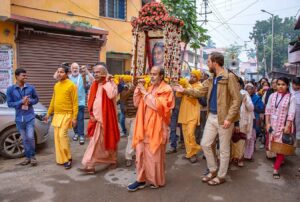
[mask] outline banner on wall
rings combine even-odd
[[[13,81],[13,51],[12,47],[5,45],[0,45],[0,91],[5,92],[8,87],[8,86],[12,85]]]

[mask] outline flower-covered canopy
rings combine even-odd
[[[133,31],[133,51],[132,68],[135,76],[141,76],[147,74],[150,68],[148,64],[151,64],[149,46],[151,39],[161,38],[164,48],[164,55],[163,66],[165,70],[165,77],[178,81],[179,77],[180,63],[180,54],[181,48],[180,44],[181,40],[181,27],[185,24],[181,20],[169,15],[166,9],[162,3],[152,2],[145,5],[139,12],[139,17],[132,20]]]
[[[183,21],[180,20],[172,16],[169,16],[163,4],[161,3],[152,2],[145,5],[139,12],[139,17],[132,20],[132,26],[135,28],[139,27],[140,30],[155,29],[164,29],[165,25],[169,23],[180,26],[184,25]]]

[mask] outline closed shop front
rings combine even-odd
[[[18,33],[16,41],[17,45],[17,66],[25,68],[27,70],[28,78],[28,82],[32,84],[36,87],[41,103],[48,107],[49,106],[53,91],[53,87],[56,81],[53,77],[53,75],[59,66],[64,62],[70,63],[76,62],[80,65],[95,64],[99,59],[100,51],[103,41],[99,37],[95,37],[91,35],[72,32],[74,33],[58,30],[54,31],[49,29],[26,25],[18,25]]]

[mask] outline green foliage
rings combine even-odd
[[[286,61],[287,63],[288,53],[288,43],[296,39],[300,35],[300,31],[293,30],[296,22],[295,17],[287,17],[283,19],[278,16],[274,16],[274,41],[273,68],[281,68]],[[253,28],[253,32],[250,33],[250,39],[254,39],[255,43],[257,44],[258,58],[258,62],[261,62],[263,60],[264,52],[265,47],[266,63],[268,69],[270,67],[271,55],[272,31],[272,18],[267,19],[269,20],[257,21]],[[265,66],[262,63],[261,66]]]
[[[92,26],[89,22],[85,21],[75,21],[71,24],[74,26],[79,26],[88,28],[92,28]]]
[[[211,37],[206,34],[207,30],[203,28],[197,24],[197,14],[195,5],[195,1],[187,0],[161,0],[164,4],[170,15],[182,20],[184,22],[184,26],[182,30],[182,41],[186,43],[190,43],[192,48],[196,49],[201,47],[201,43],[206,41]]]
[[[77,26],[89,28],[92,28],[92,26],[89,22],[85,21],[76,21],[72,22],[72,23],[66,20],[60,20],[59,23],[62,23],[68,25]]]
[[[250,58],[255,58],[256,56],[256,52],[252,47],[251,49],[247,51],[247,57]]]
[[[238,66],[239,60],[238,58],[241,53],[242,49],[243,46],[239,45],[235,43],[236,44],[232,44],[227,48],[226,49],[224,55],[224,66],[227,67],[233,66],[231,65],[232,61],[236,61],[237,62],[236,66],[237,64]]]
[[[65,20],[61,20],[57,22],[60,23],[68,25],[72,25],[71,24],[69,21]]]
[[[216,44],[210,39],[208,39],[206,44],[206,48],[216,48]]]

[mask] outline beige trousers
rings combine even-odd
[[[134,149],[132,147],[132,142],[134,129],[135,123],[135,118],[125,118],[125,123],[126,129],[128,132],[128,140],[125,153],[125,159],[128,160],[132,160],[132,158],[134,154]]]
[[[216,171],[218,168],[216,160],[214,153],[212,149],[212,146],[216,139],[218,134],[219,139],[220,149],[220,166],[218,172],[218,177],[223,178],[226,176],[228,168],[230,157],[230,145],[233,129],[233,123],[228,129],[224,129],[222,125],[219,125],[217,115],[210,113],[209,113],[207,121],[205,127],[203,137],[201,143],[202,148],[204,152],[205,157],[206,157],[208,169],[212,172]]]

